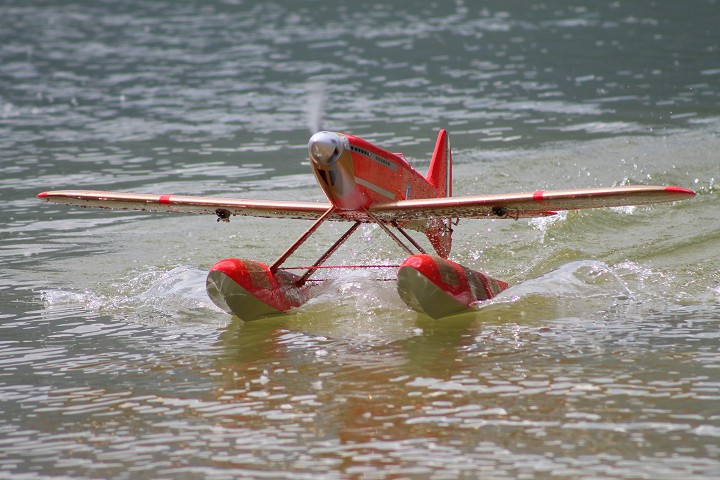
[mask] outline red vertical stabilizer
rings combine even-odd
[[[443,129],[439,132],[434,151],[428,171],[426,179],[435,189],[436,197],[448,197],[452,196],[452,155],[448,137],[447,131]],[[451,251],[452,241],[452,226],[451,219],[434,219],[429,222],[426,234],[431,244],[439,256],[447,258]]]
[[[436,197],[447,197],[452,196],[452,156],[447,131],[443,129],[439,132],[434,151],[426,178],[426,179],[436,190]]]

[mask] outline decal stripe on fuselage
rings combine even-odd
[[[358,177],[355,177],[355,181],[356,183],[365,187],[379,194],[384,196],[389,199],[393,200],[395,197],[393,193],[374,184],[368,181]]]

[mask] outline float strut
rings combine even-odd
[[[396,243],[410,255],[415,253],[401,241],[387,226],[387,225],[366,209],[364,209],[364,212],[388,234]]]
[[[302,286],[317,269],[321,265],[350,237],[361,224],[361,222],[356,222],[312,265],[296,282],[296,286]]]
[[[296,251],[299,246],[303,244],[335,210],[335,206],[332,206],[314,222],[312,226],[291,245],[273,264],[270,268],[270,270],[274,275],[280,266]]]
[[[392,221],[391,224],[416,248],[417,248],[420,253],[425,254],[426,254],[426,252],[408,233],[402,228],[398,225],[396,221]]]

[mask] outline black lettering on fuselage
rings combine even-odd
[[[389,168],[395,171],[398,169],[398,165],[385,158],[361,148],[353,145],[351,145],[351,151],[359,154],[364,156],[369,159],[387,168]]]

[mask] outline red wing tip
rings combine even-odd
[[[687,189],[675,186],[667,186],[666,188],[665,186],[665,191],[672,194],[680,194],[692,196],[695,196],[696,194],[694,191]]]
[[[45,199],[49,194],[49,192],[45,191],[47,192],[42,192],[38,194],[37,193],[37,198],[40,199]]]

